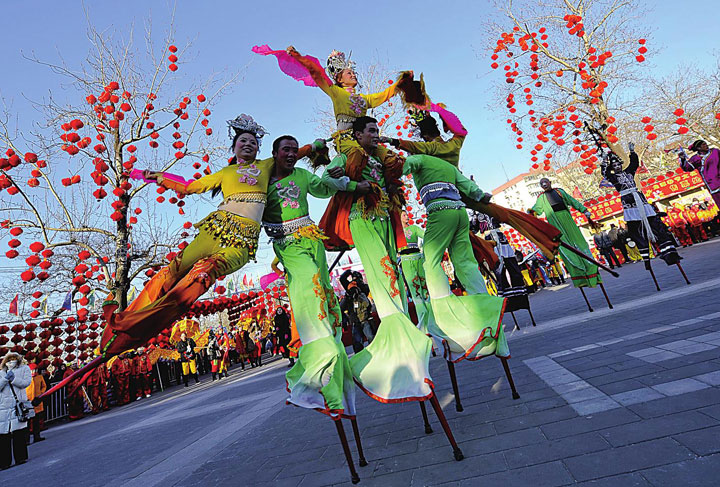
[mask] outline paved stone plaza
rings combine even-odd
[[[456,462],[436,417],[428,406],[434,433],[425,434],[418,404],[383,405],[358,392],[358,415],[368,467],[357,467],[364,486],[486,485],[491,486],[717,486],[720,469],[720,261],[720,239],[682,250],[684,266],[693,285],[686,285],[676,267],[653,261],[662,292],[657,293],[641,263],[623,266],[619,280],[606,275],[605,283],[615,308],[609,311],[599,290],[587,291],[595,311],[589,314],[578,290],[565,286],[544,290],[530,297],[538,327],[532,328],[526,311],[515,313],[523,329],[513,332],[509,314],[505,322],[513,358],[509,361],[521,399],[513,400],[500,361],[489,357],[478,362],[462,362],[456,367],[464,412],[456,412],[445,361],[439,357],[431,359],[431,371],[439,399],[466,459]],[[333,423],[323,415],[284,405],[286,361],[277,361],[261,369],[241,372],[235,367],[229,380],[169,391],[105,414],[48,429],[46,442],[29,446],[30,462],[0,474],[3,485],[23,484],[77,486],[111,485],[212,486],[303,486],[352,485]],[[349,421],[345,431],[352,437]]]

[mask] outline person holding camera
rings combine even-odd
[[[27,446],[28,434],[28,421],[34,414],[34,410],[27,398],[25,389],[30,385],[32,381],[30,368],[22,363],[22,357],[15,353],[8,353],[0,364],[0,471],[11,467],[13,455],[16,466],[25,463],[28,458]]]
[[[370,344],[375,336],[370,323],[371,317],[372,306],[368,298],[355,279],[348,284],[347,292],[340,305],[341,309],[349,318],[352,325],[353,349],[356,354],[364,348],[364,337]]]

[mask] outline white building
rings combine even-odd
[[[548,178],[554,184],[557,178],[554,173],[549,173],[541,171],[533,171],[520,174],[492,191],[494,203],[510,208],[521,211],[525,211],[533,206],[541,192],[543,191],[539,185],[539,181],[544,177]]]

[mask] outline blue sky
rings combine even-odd
[[[362,63],[376,57],[387,61],[389,67],[424,72],[429,91],[436,101],[443,101],[460,117],[471,132],[463,150],[463,168],[474,175],[482,189],[491,190],[529,167],[526,152],[517,151],[502,110],[488,110],[492,102],[490,63],[482,45],[482,20],[497,14],[490,1],[441,2],[421,0],[413,2],[353,2],[283,1],[255,2],[221,1],[205,2],[177,1],[175,42],[180,45],[192,40],[192,55],[181,60],[179,74],[198,80],[211,71],[232,71],[248,66],[244,77],[215,109],[211,124],[215,131],[226,132],[224,121],[242,112],[252,115],[270,131],[270,138],[290,132],[302,141],[328,135],[317,133],[311,120],[313,108],[330,103],[319,90],[303,86],[280,73],[274,59],[258,57],[249,51],[254,44],[268,44],[277,50],[292,44],[300,51],[324,59],[332,48],[353,52],[353,58]],[[0,44],[1,79],[0,94],[18,115],[21,128],[27,128],[37,115],[26,99],[39,100],[50,90],[62,101],[61,79],[47,70],[24,59],[21,53],[34,53],[41,59],[56,60],[59,52],[70,66],[79,67],[90,46],[85,36],[86,21],[80,2],[35,1],[4,3],[3,40]],[[650,2],[645,22],[652,41],[647,45],[654,53],[647,74],[657,77],[675,70],[683,63],[715,64],[711,50],[718,45],[708,41],[708,34],[716,32],[718,20],[715,1],[677,1]],[[144,21],[150,16],[158,35],[166,28],[170,10],[169,3],[132,0],[121,2],[86,2],[90,16],[99,30],[112,28],[127,32],[134,21],[139,42]],[[318,220],[323,205],[313,204],[312,216]],[[270,140],[264,145],[261,156],[269,156]],[[689,24],[691,11],[696,24]]]

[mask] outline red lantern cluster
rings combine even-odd
[[[647,52],[647,48],[645,47],[646,41],[646,39],[639,39],[638,42],[640,46],[638,49],[638,55],[636,56],[636,60],[639,64],[645,61],[644,53],[645,55]]]

